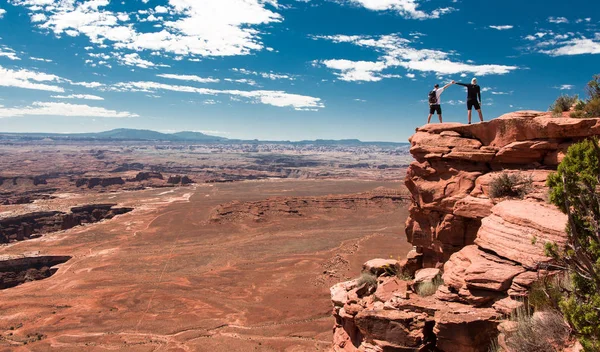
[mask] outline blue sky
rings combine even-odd
[[[358,138],[362,140],[404,141],[427,119],[427,93],[436,82],[444,83],[453,79],[465,82],[476,76],[482,87],[486,120],[519,109],[546,110],[555,97],[561,94],[583,94],[584,85],[600,68],[600,1],[513,0],[495,1],[465,0],[129,0],[0,0],[0,132],[88,132],[122,128],[141,128],[167,132],[194,130],[232,138],[281,140]],[[442,95],[445,121],[466,122],[465,90],[455,85]]]

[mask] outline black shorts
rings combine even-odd
[[[433,104],[435,105],[430,105],[430,114],[433,114],[437,112],[438,115],[441,115],[442,113],[441,105],[437,104]]]
[[[468,110],[472,110],[473,106],[476,110],[480,110],[481,108],[481,107],[478,101],[469,100],[468,102],[467,100],[467,108]]]

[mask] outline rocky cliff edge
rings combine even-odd
[[[578,119],[555,117],[546,112],[522,111],[508,114],[491,121],[473,125],[451,124],[427,125],[419,128],[411,138],[411,153],[415,160],[409,167],[405,181],[412,197],[406,228],[407,239],[415,246],[404,261],[378,259],[365,263],[363,271],[377,278],[376,284],[362,278],[338,284],[331,288],[335,322],[333,351],[423,351],[434,350],[452,352],[488,351],[489,344],[499,333],[500,321],[521,305],[533,284],[549,271],[551,259],[544,255],[545,242],[564,244],[566,240],[566,216],[547,203],[546,178],[559,164],[571,144],[593,135],[600,135],[600,119]],[[489,184],[502,173],[515,174],[528,181],[527,192],[522,198],[491,197]],[[442,283],[432,295],[418,295],[418,286],[425,282]]]

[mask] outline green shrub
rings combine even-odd
[[[594,75],[592,80],[588,82],[586,89],[587,97],[586,101],[578,99],[578,96],[560,95],[550,107],[550,109],[555,117],[561,117],[563,112],[570,111],[574,105],[574,110],[570,115],[571,118],[585,118],[600,117],[600,75]]]
[[[568,215],[567,242],[564,249],[554,244],[546,243],[547,254],[552,256],[563,266],[568,268],[573,288],[564,294],[560,302],[560,307],[566,319],[577,334],[585,351],[600,351],[600,197],[597,192],[597,187],[600,183],[599,175],[600,167],[600,150],[597,139],[590,139],[574,144],[568,149],[567,154],[558,168],[557,172],[549,176],[547,183],[550,188],[550,200]]]
[[[588,117],[600,117],[600,97],[599,97],[592,99],[587,102],[583,110],[587,116]]]
[[[533,181],[531,176],[524,176],[520,173],[502,173],[490,181],[489,192],[490,197],[495,198],[509,197],[518,198],[522,198],[532,190],[533,186]]]
[[[423,297],[432,296],[437,291],[438,287],[444,284],[443,280],[441,278],[437,277],[431,281],[427,281],[420,283],[416,289],[418,295]]]
[[[592,80],[588,82],[586,89],[586,92],[590,100],[594,100],[595,99],[600,98],[600,74],[598,74],[593,76]]]
[[[528,305],[536,311],[549,310],[559,311],[560,307],[560,303],[563,293],[572,291],[569,274],[562,272],[552,276],[542,276],[539,281],[535,282],[532,286],[529,292],[527,301]]]
[[[551,111],[557,114],[561,114],[570,110],[572,106],[576,104],[579,100],[577,95],[573,96],[565,95],[560,95],[550,107],[550,111]]]

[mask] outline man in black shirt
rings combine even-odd
[[[468,123],[471,124],[472,109],[473,107],[478,111],[480,120],[482,122],[484,121],[481,109],[481,91],[480,87],[477,83],[477,79],[473,77],[471,84],[467,84],[463,83],[453,82],[459,85],[467,87],[467,99],[468,119]]]

